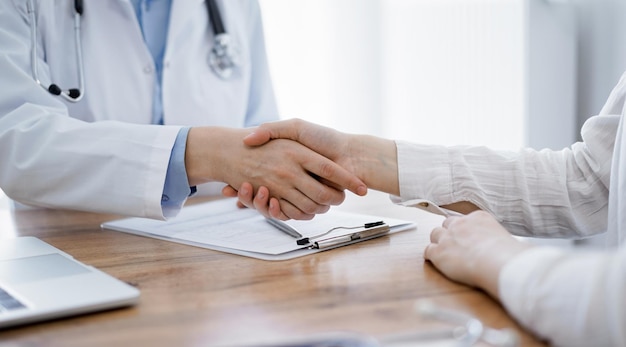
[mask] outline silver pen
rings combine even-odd
[[[286,234],[295,238],[300,239],[303,237],[298,231],[286,223],[280,220],[272,218],[266,218],[267,222]]]

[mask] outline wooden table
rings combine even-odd
[[[518,332],[523,346],[544,346],[514,323],[498,303],[482,292],[450,281],[423,259],[423,249],[428,244],[430,230],[442,221],[441,217],[428,214],[418,210],[393,205],[385,194],[371,192],[366,198],[349,197],[339,209],[418,221],[418,228],[350,246],[287,261],[270,262],[179,244],[101,229],[99,224],[121,216],[54,210],[0,211],[0,238],[19,236],[36,236],[75,257],[139,288],[141,292],[140,304],[132,307],[42,323],[0,331],[0,346],[207,346],[256,345],[267,342],[338,331],[367,334],[376,337],[409,331],[427,331],[450,326],[421,316],[413,309],[417,299],[428,299],[440,307],[458,310],[474,315],[487,325],[496,328],[512,328]]]

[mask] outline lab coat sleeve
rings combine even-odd
[[[499,292],[502,303],[511,314],[523,325],[555,346],[626,346],[626,341],[626,255],[626,248],[621,248],[619,252],[585,253],[580,252],[569,253],[561,249],[542,247],[535,247],[513,258],[502,270],[499,279]]]
[[[89,123],[70,117],[64,104],[35,83],[31,75],[30,54],[30,28],[23,4],[10,1],[0,1],[0,70],[2,74],[0,81],[0,145],[0,187],[10,197],[24,204],[47,207],[72,209],[156,218],[162,219],[161,196],[172,147],[180,127],[140,125],[111,121]],[[44,60],[38,57],[41,80],[49,80],[48,70]]]
[[[258,2],[256,1],[247,1],[248,6],[249,32],[246,36],[250,39],[251,69],[251,79],[249,95],[249,100],[245,126],[255,126],[267,122],[278,120],[278,112],[271,78],[268,63],[265,45],[264,33],[261,12]]]
[[[619,120],[619,115],[594,116],[587,121],[582,130],[583,141],[560,151],[524,149],[518,152],[495,151],[484,147],[449,147],[420,145],[397,141],[397,151],[401,200],[407,200],[420,198],[430,200],[439,206],[461,201],[470,201],[482,209],[490,212],[514,234],[526,236],[561,237],[578,237],[591,235],[606,230],[608,191],[612,152]]]

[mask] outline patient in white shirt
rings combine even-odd
[[[357,174],[370,188],[387,192],[405,201],[417,198],[427,199],[440,206],[466,214],[462,217],[450,217],[431,232],[431,243],[424,251],[424,257],[451,279],[481,288],[501,302],[512,316],[538,336],[557,346],[626,346],[626,171],[626,130],[625,125],[626,73],[613,91],[599,115],[590,118],[582,128],[582,141],[560,151],[526,149],[518,152],[495,151],[482,147],[449,147],[420,145],[363,135],[351,135],[298,120],[263,124],[244,140],[249,145],[261,145],[273,138],[288,138],[300,142]],[[244,184],[237,190],[226,186],[224,195],[239,196],[241,204],[257,209],[265,215],[286,219],[277,201],[266,188]],[[510,235],[558,238],[584,238],[602,234],[606,247],[592,251],[529,245]]]

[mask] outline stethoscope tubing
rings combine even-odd
[[[208,14],[215,37],[216,36],[226,33],[222,19],[221,14],[215,0],[207,0],[207,8]]]
[[[81,18],[83,9],[82,0],[75,0],[74,29],[74,36],[76,51],[76,57],[79,85],[77,89],[70,89],[66,92],[62,91],[57,85],[52,83],[49,87],[44,86],[39,77],[38,72],[37,49],[37,36],[38,26],[36,18],[36,12],[34,7],[33,0],[28,0],[27,5],[27,10],[30,18],[31,32],[31,60],[32,74],[34,79],[39,86],[53,94],[62,96],[66,100],[70,102],[79,102],[83,97],[85,92],[84,83],[84,68],[82,50],[81,33]]]

